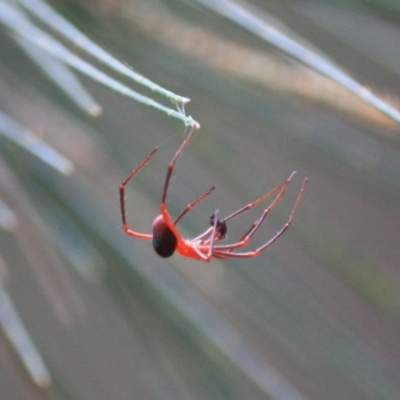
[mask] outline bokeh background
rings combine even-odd
[[[284,236],[258,258],[203,262],[180,258],[159,259],[149,242],[128,238],[121,229],[118,186],[127,175],[156,145],[161,149],[127,189],[128,220],[133,229],[148,233],[158,210],[167,164],[186,135],[183,123],[117,94],[85,76],[79,78],[104,110],[97,119],[84,113],[19,49],[4,26],[0,30],[0,108],[73,161],[76,171],[66,177],[0,135],[0,193],[3,221],[0,231],[2,332],[0,336],[0,399],[322,399],[383,400],[400,398],[400,217],[400,127],[353,102],[352,98],[321,83],[269,45],[191,1],[167,0],[154,3],[124,0],[50,1],[51,5],[107,51],[156,82],[191,99],[185,110],[203,125],[177,164],[168,198],[169,211],[175,215],[213,184],[218,189],[180,222],[179,229],[185,237],[194,237],[208,227],[210,213],[219,208],[221,217],[249,203],[285,180],[294,169],[298,172],[285,197],[253,239],[250,249],[262,244],[285,223],[304,178],[309,177],[309,185],[293,225]],[[255,1],[251,3],[283,23],[364,84],[394,100],[400,92],[400,9],[392,2],[305,2]],[[19,349],[7,335],[7,326],[18,343],[23,325],[49,373],[40,375],[40,361],[33,361],[33,369],[45,380],[36,381],[22,361],[32,356],[32,348]],[[260,206],[229,223],[228,241],[236,241],[264,209]],[[165,100],[137,85],[136,89],[160,101]],[[20,325],[10,318],[18,314]]]

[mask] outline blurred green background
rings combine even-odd
[[[240,46],[280,58],[286,66],[285,56],[231,23],[199,7],[194,1],[166,0],[152,3],[153,21],[137,11],[148,2],[116,0],[51,1],[52,6],[107,51],[157,83],[191,99],[185,110],[203,125],[177,164],[168,198],[169,211],[174,215],[214,184],[218,189],[180,222],[179,229],[185,237],[194,237],[208,228],[209,215],[218,208],[222,217],[263,195],[298,170],[284,200],[269,216],[249,247],[261,245],[285,223],[305,176],[310,182],[293,225],[284,236],[258,258],[203,262],[180,258],[161,259],[154,252],[150,242],[128,238],[121,229],[118,188],[123,179],[157,145],[159,152],[127,189],[128,220],[133,229],[149,233],[158,210],[167,164],[186,135],[182,123],[109,90],[85,76],[79,78],[104,110],[96,119],[81,112],[17,46],[3,26],[0,31],[0,108],[75,162],[75,173],[63,176],[24,150],[0,136],[0,198],[16,217],[16,226],[0,229],[0,279],[49,372],[51,383],[43,388],[36,385],[6,334],[0,334],[0,399],[333,399],[400,399],[400,217],[400,127],[368,120],[369,115],[355,117],[324,104],[325,88],[305,82],[303,91],[321,93],[308,100],[212,66],[215,53],[224,58],[224,50],[218,47],[219,39],[235,41]],[[253,4],[281,21],[364,84],[387,94],[400,93],[400,13],[392,2],[288,2],[252,0]],[[260,206],[230,223],[227,241],[236,241],[263,210]],[[238,71],[249,56],[243,51],[241,60],[225,57],[228,67],[238,61]],[[202,30],[191,37],[180,24]],[[4,316],[8,304],[2,294],[1,305]],[[337,97],[345,110],[350,99]],[[134,87],[148,96],[149,91]]]

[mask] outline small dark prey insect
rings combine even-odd
[[[140,233],[133,230],[127,225],[124,195],[126,186],[129,182],[151,159],[159,148],[156,148],[137,166],[120,186],[120,201],[123,229],[128,235],[139,239],[152,240],[156,253],[162,257],[169,257],[176,251],[183,256],[199,260],[210,261],[213,257],[224,259],[229,257],[244,258],[249,258],[257,256],[276,241],[289,227],[301,202],[308,180],[305,179],[293,208],[286,223],[275,235],[260,247],[252,251],[235,251],[246,246],[272,209],[278,204],[285,194],[287,188],[295,173],[294,171],[286,181],[255,201],[241,208],[223,219],[219,219],[219,213],[217,209],[210,217],[210,227],[198,236],[192,239],[186,239],[182,237],[176,226],[181,219],[199,203],[207,197],[216,188],[213,186],[185,208],[178,217],[173,221],[166,207],[167,194],[172,173],[178,159],[193,137],[195,129],[193,128],[181,145],[168,166],[160,207],[161,214],[153,221],[152,234]],[[262,202],[275,194],[274,199],[257,220],[252,224],[239,241],[229,244],[220,244],[227,232],[227,222]]]

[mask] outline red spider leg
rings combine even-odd
[[[201,247],[202,246],[208,246],[211,241],[211,237],[208,239],[203,239],[205,238],[210,235],[211,235],[214,229],[213,224],[213,226],[207,229],[207,230],[191,240],[191,242],[199,242]],[[214,243],[216,243],[223,239],[224,237],[216,234],[215,236]],[[217,234],[218,232],[218,222],[220,221],[216,220],[217,226]]]
[[[211,240],[209,248],[207,257],[207,261],[210,261],[213,256],[214,244],[215,239],[216,237],[218,222],[218,215],[219,211],[217,209],[214,213],[215,217],[214,222],[213,229],[211,237]]]
[[[196,245],[194,248],[196,252],[197,253],[198,253],[203,260],[208,262],[212,259],[213,255],[214,244],[215,242],[217,229],[218,221],[218,211],[217,209],[214,213],[215,217],[212,229],[210,241],[210,245],[204,246],[202,245],[198,247]],[[207,254],[204,254],[202,250],[207,250]]]
[[[213,227],[211,227],[206,230],[206,231],[202,233],[198,236],[192,239],[193,242],[200,241],[204,238],[211,234],[213,230]],[[204,239],[202,244],[208,243],[206,242],[210,240],[205,241]]]
[[[215,188],[215,186],[212,186],[211,188],[196,199],[195,201],[188,205],[186,207],[179,216],[175,219],[174,224],[175,225],[190,211],[199,203],[207,197]]]
[[[134,231],[130,229],[128,225],[126,220],[125,201],[125,187],[134,176],[149,162],[159,148],[155,148],[130,174],[126,179],[120,186],[120,203],[122,219],[122,223],[124,231],[130,236],[142,239],[151,240],[153,236],[152,234],[145,234]]]
[[[225,222],[238,216],[246,211],[251,209],[267,199],[277,192],[279,191],[277,196],[268,208],[267,207],[268,212],[272,210],[284,195],[287,187],[290,183],[293,177],[297,173],[294,171],[285,182],[279,185],[255,201],[250,203],[238,210],[226,217],[220,222]],[[244,234],[240,241],[234,244],[241,243],[249,234],[254,228],[254,222],[249,230]],[[228,245],[219,245],[218,248],[226,249],[231,245],[227,244]]]
[[[173,170],[178,159],[183,151],[189,143],[193,136],[195,132],[195,127],[192,127],[191,131],[180,147],[171,161],[168,166],[164,188],[161,202],[160,207],[161,214],[166,224],[176,237],[177,238],[178,246],[185,246],[185,241],[182,237],[179,232],[176,228],[166,207],[166,199],[169,185]]]
[[[213,256],[220,258],[232,257],[241,258],[248,258],[257,256],[264,250],[273,244],[279,237],[283,235],[285,231],[289,228],[294,218],[303,196],[309,179],[305,179],[295,203],[290,215],[287,221],[283,227],[267,242],[263,245],[253,251],[249,252],[234,253],[233,250],[236,248],[241,247],[241,245],[237,246],[239,242],[235,244],[229,245],[225,247],[226,251],[220,251],[224,246],[215,246],[214,249]],[[254,223],[248,234],[249,239],[255,232],[268,214],[269,210],[267,208],[259,220]],[[244,240],[248,243],[247,237],[242,240]]]
[[[225,218],[224,219],[225,222],[252,208],[264,201],[268,198],[270,197],[277,192],[280,191],[278,195],[278,201],[276,198],[272,204],[276,205],[279,201],[279,199],[283,197],[285,193],[285,191],[287,187],[290,183],[293,177],[296,173],[296,171],[293,171],[292,173],[286,181],[280,185],[279,185],[252,203],[251,203],[247,205]]]
[[[205,238],[210,235],[213,231],[213,228],[215,222],[216,224],[217,230],[216,235],[214,241],[214,243],[216,243],[223,239],[224,239],[226,232],[226,226],[224,222],[226,220],[220,220],[217,218],[215,213],[213,213],[210,217],[210,222],[211,220],[212,227],[208,228],[207,230],[196,237],[192,239],[192,242],[200,242],[200,246],[208,245],[208,242],[209,244],[211,238],[206,240]],[[223,228],[221,230],[221,228],[222,223],[223,224]]]

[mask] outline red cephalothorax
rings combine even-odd
[[[120,186],[120,200],[123,229],[128,235],[139,239],[152,240],[154,249],[158,255],[165,258],[171,256],[176,251],[183,256],[199,260],[210,261],[213,257],[224,259],[229,257],[248,258],[257,256],[277,240],[289,227],[301,202],[308,180],[305,179],[296,201],[287,221],[284,225],[274,236],[261,246],[251,251],[235,251],[248,245],[252,237],[270,212],[279,202],[283,197],[295,173],[294,171],[286,181],[261,197],[222,219],[218,217],[220,211],[216,210],[210,217],[210,227],[198,236],[192,239],[184,239],[176,228],[177,223],[200,202],[206,198],[215,188],[214,186],[200,196],[193,202],[187,206],[175,220],[172,219],[166,207],[166,197],[172,173],[179,157],[194,135],[195,129],[193,128],[178,150],[168,166],[160,207],[161,214],[157,216],[153,222],[152,234],[145,234],[131,230],[126,222],[125,201],[125,187],[134,176],[149,162],[156,152],[156,148],[137,166]],[[229,244],[220,244],[227,232],[227,222],[262,202],[275,194],[274,199],[257,220],[252,224],[239,241]]]

